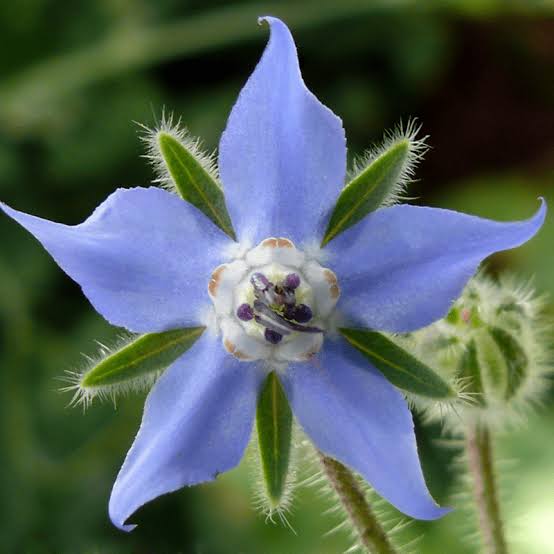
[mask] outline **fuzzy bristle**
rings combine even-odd
[[[59,379],[66,385],[60,388],[60,392],[71,393],[72,397],[69,402],[70,407],[80,406],[85,410],[89,408],[93,401],[97,399],[101,401],[108,400],[112,401],[115,407],[117,398],[121,396],[126,396],[132,393],[141,393],[151,389],[163,371],[155,371],[148,374],[143,374],[133,379],[128,379],[120,383],[98,386],[85,386],[82,381],[92,369],[105,358],[116,353],[129,345],[137,337],[132,335],[120,335],[113,346],[109,347],[95,340],[99,348],[94,357],[83,354],[86,363],[80,368],[76,370],[66,370],[64,375]]]
[[[456,508],[453,515],[456,527],[459,531],[458,535],[462,540],[468,551],[475,552],[481,551],[483,547],[478,515],[476,511],[475,498],[475,487],[480,485],[475,483],[474,478],[469,471],[469,463],[467,451],[463,447],[466,441],[458,435],[449,440],[451,446],[462,451],[452,460],[451,473],[457,476],[448,503]],[[517,479],[518,462],[514,460],[494,459],[493,471],[499,503],[503,513],[512,513],[511,504],[510,483]],[[504,530],[508,535],[512,534],[514,521],[510,521],[510,526],[505,526]],[[443,442],[447,444],[447,438]]]
[[[355,160],[352,167],[347,176],[347,182],[351,182],[373,162],[398,142],[407,141],[408,147],[408,154],[402,167],[396,185],[388,193],[381,205],[389,206],[408,199],[405,194],[408,185],[413,182],[417,165],[423,160],[424,156],[429,149],[427,142],[428,136],[418,137],[422,127],[416,118],[409,119],[405,125],[402,121],[393,129],[385,133],[382,143],[376,144]]]
[[[140,138],[145,143],[147,151],[143,156],[151,165],[155,174],[154,183],[171,192],[177,193],[177,189],[162,155],[159,138],[163,134],[169,135],[182,144],[185,149],[190,153],[211,177],[219,184],[217,162],[215,152],[209,153],[203,150],[201,140],[190,135],[189,131],[181,125],[181,118],[174,122],[173,114],[167,114],[163,110],[160,122],[153,128],[137,123],[141,130]]]
[[[297,487],[300,495],[303,488],[312,489],[321,500],[329,506],[321,514],[330,520],[330,529],[325,533],[324,538],[330,537],[336,534],[344,535],[352,544],[344,553],[365,552],[364,547],[360,544],[358,536],[343,506],[322,470],[318,454],[310,440],[299,432],[298,455],[303,461],[302,466],[298,468],[299,478]],[[401,514],[385,501],[360,477],[356,476],[358,484],[364,493],[374,514],[388,536],[396,551],[403,554],[411,554],[417,552],[414,548],[421,538],[419,534],[414,533],[415,529],[411,525],[412,521]]]
[[[480,326],[453,324],[446,318],[407,336],[392,337],[405,349],[439,372],[456,390],[457,396],[453,402],[434,402],[411,395],[407,395],[411,404],[419,409],[427,420],[441,420],[448,429],[461,430],[467,423],[484,425],[491,428],[509,428],[523,424],[534,411],[542,405],[544,394],[549,388],[549,378],[552,373],[552,323],[544,312],[546,297],[535,294],[531,280],[523,281],[512,275],[501,275],[496,281],[482,270],[475,275],[452,308],[460,310],[474,306],[478,311],[478,317],[484,324],[499,328],[515,336],[527,359],[527,373],[516,392],[506,402],[505,398],[486,395],[486,404],[479,402],[481,394],[471,391],[471,380],[467,378],[460,379],[456,376],[463,354]],[[504,311],[498,308],[512,303],[519,309],[517,317],[510,311]]]
[[[252,473],[252,479],[250,480],[252,484],[253,507],[265,517],[266,522],[275,524],[280,523],[295,534],[296,532],[289,520],[288,516],[293,513],[293,504],[294,494],[297,484],[297,463],[296,448],[298,429],[293,426],[291,449],[289,461],[289,466],[283,493],[277,504],[268,496],[263,474],[263,470],[260,461],[259,443],[255,432],[250,444],[247,453],[248,465]]]

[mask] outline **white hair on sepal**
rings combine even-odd
[[[221,188],[217,164],[216,150],[210,153],[203,150],[201,139],[192,136],[188,130],[182,125],[180,117],[175,123],[173,113],[168,113],[163,109],[161,119],[153,129],[137,122],[141,130],[140,138],[146,144],[147,153],[141,156],[148,160],[154,171],[155,176],[154,183],[171,192],[179,194],[160,149],[159,138],[162,134],[169,135],[179,142],[196,160]]]
[[[480,395],[471,391],[471,380],[467,378],[456,378],[448,382],[449,386],[453,389],[454,394],[451,398],[441,399],[435,399],[426,397],[407,391],[402,391],[410,409],[415,409],[422,417],[422,419],[425,423],[440,422],[445,429],[458,429],[462,423],[461,414],[463,408],[469,410],[478,406]]]
[[[293,503],[297,482],[297,465],[298,461],[297,450],[297,436],[300,431],[297,425],[293,420],[292,431],[291,448],[289,458],[289,465],[282,495],[277,506],[268,496],[260,456],[258,437],[255,428],[246,453],[247,464],[252,474],[252,499],[254,509],[262,514],[265,518],[266,523],[276,524],[280,523],[295,534],[297,534],[288,517],[293,513]]]
[[[411,198],[404,196],[408,185],[415,181],[415,170],[417,166],[423,159],[430,147],[428,143],[428,135],[418,137],[422,127],[416,118],[409,118],[405,124],[402,120],[391,130],[386,131],[381,144],[375,144],[354,160],[352,167],[348,172],[346,182],[349,183],[358,176],[372,163],[397,143],[406,141],[408,146],[408,152],[400,171],[396,184],[390,189],[382,202],[381,207],[389,206]]]
[[[80,369],[72,370],[66,370],[58,380],[66,384],[58,390],[61,392],[74,394],[67,405],[71,407],[81,406],[85,412],[89,407],[96,398],[101,401],[110,400],[116,407],[116,401],[119,396],[127,396],[133,393],[140,393],[149,391],[165,370],[159,370],[141,374],[134,378],[129,378],[117,383],[103,385],[87,386],[83,384],[85,377],[101,362],[108,357],[122,350],[137,339],[141,335],[121,334],[117,338],[113,346],[109,347],[98,341],[95,341],[99,347],[98,352],[93,356],[82,353],[85,362]]]

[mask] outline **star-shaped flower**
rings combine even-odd
[[[426,487],[418,457],[412,418],[403,395],[336,332],[337,313],[348,326],[402,333],[421,328],[444,316],[482,260],[492,253],[520,245],[536,234],[546,216],[544,203],[532,219],[514,223],[499,223],[446,210],[402,205],[379,209],[337,235],[321,250],[306,246],[322,240],[329,216],[344,184],[346,164],[345,137],[341,121],[306,88],[300,73],[294,42],[286,25],[267,16],[272,31],[269,44],[233,108],[219,147],[219,169],[237,243],[193,206],[161,188],[118,189],[82,224],[68,227],[1,206],[4,211],[36,237],[66,273],[78,283],[97,311],[113,324],[141,334],[205,325],[209,327],[192,347],[165,371],[148,396],[140,429],[114,485],[109,508],[111,519],[121,530],[134,528],[124,523],[140,506],[164,493],[212,479],[239,464],[251,435],[258,394],[269,370],[277,372],[297,421],[317,448],[361,474],[383,497],[412,518],[433,519],[445,513],[432,499]]]

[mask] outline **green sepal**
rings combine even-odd
[[[508,375],[506,360],[499,346],[490,332],[490,327],[483,327],[475,336],[475,341],[477,352],[477,359],[480,369],[484,393],[487,399],[491,398],[504,399],[508,384]]]
[[[256,419],[259,450],[263,481],[270,510],[279,508],[285,498],[290,461],[292,434],[292,413],[287,399],[281,384],[275,372],[271,372],[267,377],[260,394],[258,401]]]
[[[457,377],[465,381],[465,386],[464,390],[468,392],[475,393],[476,397],[475,401],[481,405],[485,404],[484,392],[481,374],[481,368],[479,362],[475,340],[472,339],[467,346],[463,353],[458,366]]]
[[[528,364],[528,358],[525,352],[513,335],[498,327],[490,327],[489,332],[496,344],[504,359],[506,373],[504,399],[508,400],[514,396],[525,378],[527,374]]]
[[[112,386],[122,384],[149,376],[166,368],[191,347],[204,331],[205,327],[194,327],[157,333],[145,334],[109,355],[91,369],[84,373],[80,381],[80,387],[85,390]]]
[[[321,246],[324,246],[335,237],[362,219],[369,213],[379,208],[387,198],[394,194],[408,163],[411,150],[409,137],[405,137],[394,142],[347,184],[340,194],[329,221]]]
[[[456,391],[432,369],[379,332],[362,329],[341,328],[340,332],[348,342],[368,358],[376,368],[380,370],[387,379],[394,385],[406,391],[422,396],[435,399],[450,399],[456,397]]]
[[[222,188],[193,152],[189,149],[172,134],[162,131],[157,134],[159,149],[169,173],[177,190],[182,197],[200,210],[229,236],[236,241],[236,237],[226,205]]]

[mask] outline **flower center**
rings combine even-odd
[[[243,303],[237,309],[236,314],[239,319],[244,322],[253,320],[264,328],[264,339],[273,344],[278,344],[283,338],[295,332],[306,333],[323,333],[322,329],[313,326],[303,325],[312,319],[313,315],[312,309],[307,304],[297,303],[296,292],[301,283],[301,277],[296,273],[290,273],[281,281],[275,284],[271,281],[261,272],[256,272],[251,275],[250,280],[254,294],[253,304]]]
[[[208,285],[208,291],[213,303],[224,346],[236,358],[247,361],[264,359],[276,362],[305,361],[311,358],[320,350],[328,323],[340,294],[339,288],[335,274],[315,261],[307,258],[290,240],[281,238],[269,238],[229,263],[218,266],[213,272]]]

